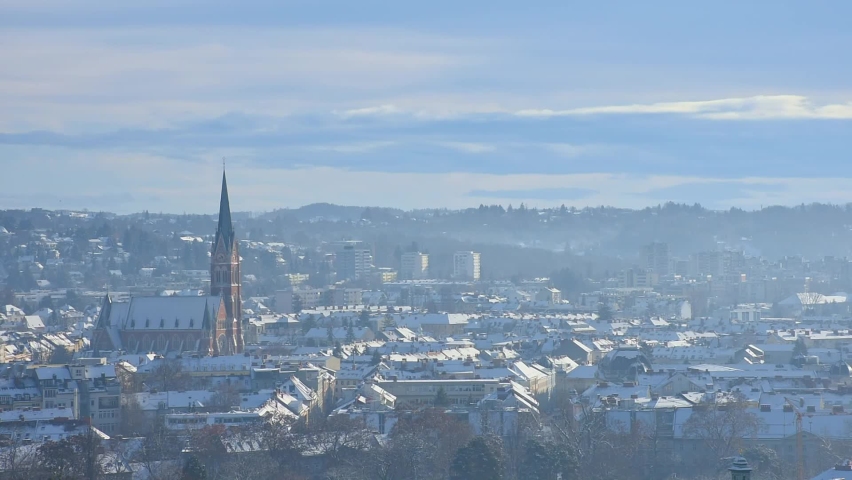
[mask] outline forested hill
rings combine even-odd
[[[484,206],[463,210],[422,210],[405,212],[397,209],[343,207],[325,204],[276,211],[260,215],[254,220],[263,220],[291,231],[338,233],[343,236],[356,238],[359,230],[394,233],[403,232],[414,239],[438,235],[465,242],[506,244],[562,251],[566,249],[577,254],[628,257],[636,256],[640,246],[653,241],[667,241],[673,254],[685,256],[698,251],[720,248],[744,249],[748,253],[774,259],[789,255],[801,255],[811,258],[827,256],[852,256],[852,205],[811,204],[794,207],[770,207],[757,211],[732,210],[714,211],[699,206],[669,203],[658,207],[635,210],[602,207],[578,210],[566,207],[545,210],[515,206]]]
[[[695,252],[720,248],[744,249],[748,254],[774,259],[789,255],[801,255],[813,259],[829,255],[852,258],[852,207],[816,204],[793,207],[771,207],[756,211],[731,210],[715,212],[701,207],[669,203],[657,207],[638,210],[607,208],[574,208],[536,209],[523,206],[484,206],[463,210],[428,210],[404,211],[396,209],[319,204],[258,214],[235,214],[236,227],[242,239],[272,239],[306,245],[344,239],[359,239],[382,244],[409,245],[412,241],[427,244],[433,239],[448,242],[459,248],[476,245],[500,245],[571,253],[578,256],[622,258],[628,260],[635,258],[641,245],[654,241],[667,241],[672,255],[685,256]],[[0,225],[10,231],[41,229],[62,233],[83,228],[94,237],[99,231],[121,231],[129,226],[150,230],[163,236],[184,232],[202,235],[213,234],[216,219],[211,215],[176,215],[145,213],[121,216],[104,213],[89,213],[83,218],[68,213],[34,209],[0,211]]]

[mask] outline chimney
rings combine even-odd
[[[751,480],[751,476],[752,468],[748,464],[745,458],[741,457],[735,457],[732,464],[728,469],[731,473],[731,480]]]

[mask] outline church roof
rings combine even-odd
[[[225,172],[223,171],[220,205],[217,229],[213,245],[216,246],[221,238],[226,249],[230,250],[235,239],[235,235],[231,215],[226,176]]]
[[[173,296],[165,297],[158,296],[154,297],[134,297],[128,302],[112,302],[107,325],[130,331],[139,330],[202,330],[205,318],[205,314],[209,315],[211,321],[215,321],[221,302],[221,298],[217,296],[209,296],[187,297]]]
[[[201,329],[207,309],[213,319],[220,306],[221,300],[219,296],[189,297],[179,297],[136,297],[131,300],[128,315],[128,320],[135,323],[135,329],[149,328],[154,329]],[[150,320],[149,327],[145,327],[146,320]],[[161,320],[163,325],[159,325]],[[129,327],[125,323],[125,328]]]

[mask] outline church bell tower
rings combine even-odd
[[[226,319],[223,325],[216,325],[214,329],[214,352],[219,355],[242,353],[244,345],[242,329],[240,256],[231,216],[226,176],[223,170],[219,215],[216,233],[212,244],[210,277],[210,295],[223,297],[226,312]]]

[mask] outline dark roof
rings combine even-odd
[[[231,215],[226,177],[224,170],[223,172],[220,205],[217,229],[213,244],[215,248],[221,238],[226,249],[230,250],[235,239],[235,235]]]

